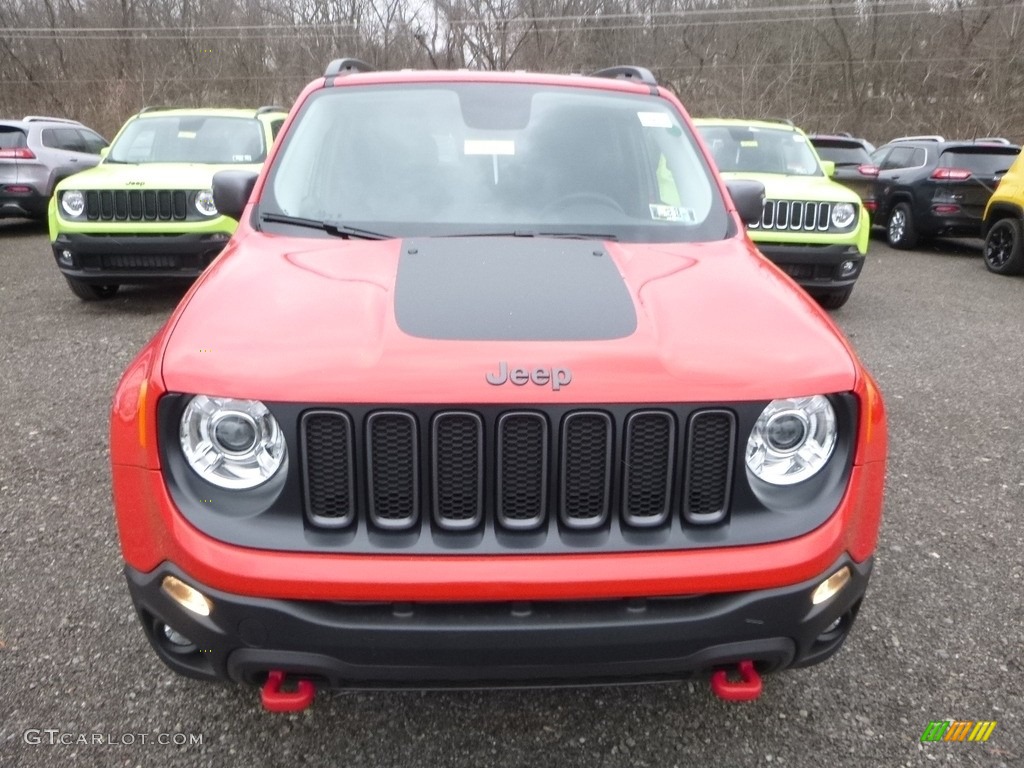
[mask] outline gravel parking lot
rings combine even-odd
[[[152,654],[134,617],[123,578],[110,500],[106,421],[110,395],[121,370],[173,309],[181,291],[128,288],[107,304],[84,304],[70,294],[52,262],[44,226],[0,220],[0,464],[0,765],[5,766],[440,766],[912,766],[932,764],[1011,767],[1024,765],[1024,411],[1024,280],[995,277],[984,270],[975,241],[937,244],[915,252],[894,252],[875,239],[864,274],[849,304],[834,315],[882,386],[889,408],[891,444],[886,513],[872,586],[850,640],[838,656],[824,665],[767,678],[763,698],[745,706],[719,702],[703,684],[541,691],[320,694],[313,709],[295,716],[270,715],[261,709],[255,689],[198,683],[173,675]],[[920,743],[929,720],[997,720],[987,743]]]

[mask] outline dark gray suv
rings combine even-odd
[[[46,220],[48,202],[56,183],[77,172],[97,165],[101,158],[99,152],[109,144],[102,136],[76,121],[49,117],[27,116],[21,120],[0,120],[0,217],[24,217],[40,220]]]

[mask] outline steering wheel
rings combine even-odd
[[[543,210],[544,215],[569,208],[585,205],[597,205],[612,209],[621,214],[626,214],[623,208],[614,198],[601,193],[588,191],[570,193],[559,198],[548,204]]]

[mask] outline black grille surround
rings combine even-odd
[[[758,222],[747,226],[752,230],[820,233],[832,231],[853,231],[856,226],[856,220],[849,226],[841,230],[834,227],[831,222],[831,213],[834,203],[825,201],[789,200],[765,199],[763,206],[762,219]]]
[[[178,423],[190,396],[171,394],[160,399],[159,412],[161,465],[173,501],[187,520],[209,536],[234,545],[275,550],[349,554],[523,554],[652,551],[766,543],[804,535],[821,524],[836,510],[847,484],[853,454],[857,404],[852,395],[832,395],[841,437],[828,466],[813,479],[792,487],[771,487],[749,475],[742,457],[750,430],[767,402],[714,404],[393,406],[266,403],[282,427],[288,446],[287,464],[265,484],[246,491],[227,491],[208,484],[187,466],[178,445]]]
[[[200,190],[186,190],[122,189],[118,190],[89,190],[85,192],[85,217],[87,221],[148,222],[166,222],[199,221],[212,218],[199,213],[194,204]]]

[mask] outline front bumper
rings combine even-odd
[[[48,197],[34,188],[23,192],[12,192],[6,187],[11,186],[27,186],[21,183],[14,185],[0,184],[0,218],[16,217],[33,218],[44,218],[47,210]]]
[[[762,254],[778,266],[796,282],[811,293],[822,290],[835,290],[853,286],[861,272],[865,258],[856,245],[814,245],[771,243],[755,243]]]
[[[78,280],[102,284],[119,283],[142,283],[194,279],[212,262],[228,242],[231,232],[139,235],[89,235],[73,233],[61,233],[51,242],[56,265],[65,276]]]
[[[817,577],[794,585],[750,591],[663,598],[638,597],[614,600],[447,603],[413,602],[348,602],[255,598],[209,589],[166,562],[148,574],[126,567],[129,590],[148,638],[161,659],[174,671],[191,677],[261,684],[272,668],[334,688],[433,687],[499,687],[525,685],[571,685],[688,679],[749,658],[761,673],[821,663],[839,649],[848,634],[865,593],[872,566],[871,557],[859,564],[845,556]],[[210,615],[202,618],[177,604],[159,586],[166,575],[174,575],[203,592],[214,604]],[[810,594],[827,576],[848,565],[852,578],[841,592],[819,605],[812,605]],[[164,634],[165,624],[193,642],[191,646],[175,646]]]

